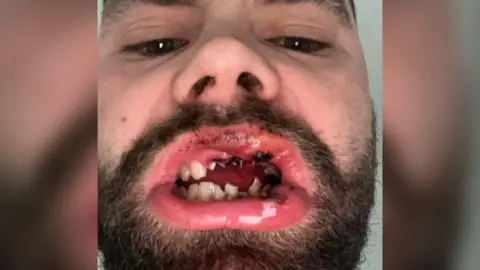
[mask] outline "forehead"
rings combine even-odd
[[[350,27],[355,21],[355,10],[353,0],[248,0],[255,4],[264,6],[278,4],[283,5],[287,5],[310,4],[327,10],[336,16],[342,24],[343,26]],[[168,6],[199,6],[210,0],[104,0],[104,8],[102,14],[102,20],[104,25],[108,23],[116,21],[122,14],[127,12],[132,8],[139,5]]]

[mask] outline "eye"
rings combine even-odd
[[[127,53],[138,54],[145,57],[157,57],[166,55],[175,51],[189,44],[187,40],[183,39],[169,38],[165,38],[163,39],[159,39],[151,40],[135,44],[125,46],[122,51]]]
[[[272,38],[265,40],[268,42],[285,48],[291,50],[299,52],[308,54],[312,54],[326,49],[331,48],[331,45],[325,42],[320,41],[308,38],[298,37],[283,36],[281,37]]]

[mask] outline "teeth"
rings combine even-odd
[[[226,194],[223,191],[220,186],[216,185],[214,185],[214,191],[213,198],[216,200],[220,200],[224,199]]]
[[[206,169],[200,162],[196,161],[192,161],[189,167],[191,175],[194,179],[198,180],[205,177],[206,175]]]
[[[214,194],[215,192],[215,184],[211,182],[202,182],[199,184],[199,188],[197,196],[198,199],[204,201],[209,201]]]
[[[181,196],[184,198],[187,198],[188,196],[188,190],[184,187],[180,187]]]
[[[262,192],[259,193],[259,196],[262,197],[266,197],[269,195],[267,193],[262,191]]]
[[[216,166],[216,162],[211,162],[208,168],[209,170],[213,171],[214,170]]]
[[[190,171],[189,167],[188,167],[185,165],[181,165],[180,170],[180,175],[182,180],[186,182],[190,177]]]
[[[235,186],[228,183],[225,186],[224,191],[225,189],[225,194],[227,195],[227,199],[232,199],[237,197],[238,193],[238,187]]]
[[[281,175],[280,171],[276,168],[272,166],[269,166],[265,168],[264,172],[267,174],[272,175],[276,177],[280,177]]]
[[[252,195],[253,196],[258,196],[258,194],[261,188],[261,184],[260,180],[256,177],[255,177],[253,182],[249,188],[248,189],[248,194]]]
[[[270,184],[265,185],[262,189],[261,192],[268,193],[272,187]]]
[[[197,197],[197,195],[199,188],[198,184],[193,184],[189,186],[187,197],[188,200],[195,200]]]

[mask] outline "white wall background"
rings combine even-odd
[[[377,125],[378,135],[377,154],[380,165],[378,169],[376,201],[376,205],[372,215],[371,224],[371,232],[368,245],[364,252],[365,254],[365,261],[360,270],[382,270],[382,163],[381,165],[382,157],[382,85],[382,0],[356,0],[358,27],[368,69],[370,90],[375,106],[377,114]]]
[[[480,67],[480,56],[479,52],[480,32],[478,29],[480,22],[478,15],[480,8],[480,1],[476,0],[457,0],[453,7],[456,12],[457,33],[460,42],[459,51],[462,58],[465,70],[461,72],[465,77],[463,81],[468,89],[468,105],[473,107],[467,120],[472,130],[473,145],[470,149],[472,150],[470,164],[471,164],[469,177],[465,191],[465,202],[466,208],[464,221],[465,225],[462,238],[459,244],[460,247],[457,265],[457,270],[480,270],[480,197],[478,196],[480,189],[480,147],[480,124],[478,107],[480,103],[480,78],[477,73]]]

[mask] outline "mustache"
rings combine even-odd
[[[245,95],[235,106],[217,105],[198,103],[185,104],[178,107],[178,112],[167,119],[152,126],[136,141],[130,151],[125,152],[114,172],[102,170],[102,179],[111,179],[110,174],[117,176],[124,176],[124,184],[134,185],[137,180],[133,177],[145,171],[151,163],[153,158],[163,147],[171,142],[179,135],[186,132],[197,132],[200,128],[208,126],[218,126],[223,127],[238,124],[251,124],[257,126],[263,131],[283,137],[293,142],[308,163],[331,173],[332,168],[337,168],[334,164],[334,156],[328,145],[322,141],[303,119],[286,110],[279,107],[275,107],[268,103],[253,96]],[[232,134],[227,135],[234,140],[236,135],[232,130]],[[100,166],[104,168],[109,166]]]
[[[216,126],[223,127],[238,124],[246,123],[258,126],[263,131],[273,134],[285,137],[291,137],[293,132],[302,133],[304,139],[317,141],[318,139],[313,130],[304,122],[302,118],[296,116],[292,113],[283,109],[273,107],[272,105],[253,96],[245,96],[239,101],[238,106],[214,105],[199,103],[186,104],[179,106],[177,113],[166,120],[152,127],[144,136],[153,142],[154,137],[157,142],[165,144],[171,141],[180,134],[188,131],[195,132],[201,128],[207,126]]]

